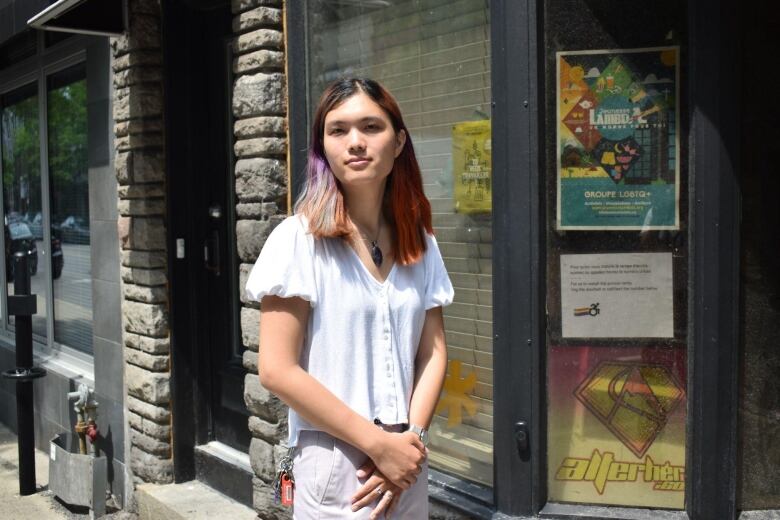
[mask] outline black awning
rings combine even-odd
[[[126,23],[125,0],[59,0],[54,3],[27,21],[29,26],[38,29],[97,35],[115,36],[120,35],[125,31]]]

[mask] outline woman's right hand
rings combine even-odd
[[[398,487],[404,490],[409,489],[416,481],[418,476],[422,469],[422,465],[426,457],[426,450],[418,435],[413,432],[408,431],[402,433],[384,432],[374,451],[370,456],[382,474]]]

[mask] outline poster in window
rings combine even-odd
[[[549,359],[548,480],[550,501],[645,507],[683,509],[685,496],[686,349],[661,346],[639,347],[622,345],[615,347],[573,346],[552,346]]]
[[[562,230],[679,230],[680,167],[679,132],[679,73],[678,46],[641,49],[557,52],[557,228]]]
[[[673,318],[673,262],[672,253],[652,253],[561,254],[560,258],[561,278],[561,294],[562,338],[670,338],[674,337]]]
[[[460,122],[454,125],[452,129],[452,151],[455,212],[464,214],[488,213],[492,211],[491,127],[490,120]]]

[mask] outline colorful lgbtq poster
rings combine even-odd
[[[680,160],[678,125],[679,119],[679,65],[677,46],[641,49],[557,52],[557,228],[563,230],[679,230]]]
[[[684,508],[686,400],[685,395],[685,348],[653,347],[628,347],[552,346],[549,357],[548,466],[549,499],[553,501],[680,509]]]
[[[488,213],[492,211],[491,139],[491,120],[486,120],[461,122],[452,126],[452,152],[455,211],[459,213],[469,214],[474,213]]]

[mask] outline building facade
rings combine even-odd
[[[778,276],[772,266],[778,245],[777,181],[764,142],[776,135],[767,90],[778,74],[768,64],[778,46],[768,1],[740,11],[723,2],[631,4],[615,1],[355,0],[127,0],[125,33],[113,38],[33,31],[15,22],[0,34],[0,96],[6,260],[27,227],[40,257],[33,283],[40,311],[34,320],[37,355],[50,374],[36,385],[37,443],[43,449],[55,432],[73,427],[64,394],[83,380],[95,388],[102,408],[99,421],[112,462],[110,493],[131,509],[136,484],[201,481],[272,519],[291,517],[274,499],[271,485],[286,445],[286,407],[260,385],[257,370],[259,307],[242,294],[246,278],[270,231],[289,214],[303,177],[311,113],[324,86],[340,76],[367,76],[381,81],[397,98],[411,133],[434,215],[434,228],[457,295],[444,314],[449,353],[447,378],[431,429],[431,515],[438,518],[773,518],[780,510],[780,383]],[[12,321],[5,317],[0,331],[0,359],[13,365]],[[0,421],[13,426],[13,388],[3,382]],[[50,2],[21,14],[19,1],[5,3],[14,20],[33,16]]]

